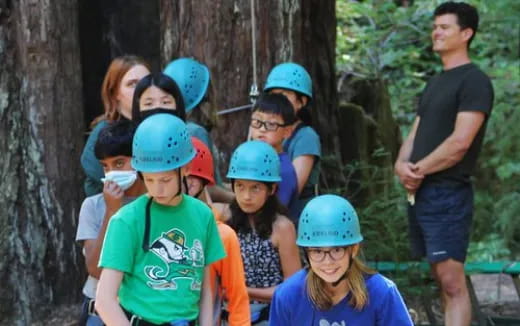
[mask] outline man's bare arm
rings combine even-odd
[[[458,113],[453,133],[447,138],[431,153],[415,164],[416,173],[426,175],[445,170],[453,166],[457,163],[461,161],[473,142],[473,141],[484,122],[486,117],[485,113],[478,111],[465,111]]]

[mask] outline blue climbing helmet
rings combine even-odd
[[[160,172],[174,170],[185,165],[191,161],[195,155],[195,151],[185,123],[177,117],[170,114],[159,113],[152,115],[141,122],[136,131],[133,140],[133,153],[131,164],[134,169],[141,172]]]
[[[308,72],[301,65],[291,62],[287,62],[278,65],[273,68],[269,74],[263,91],[268,91],[274,88],[280,88],[292,90],[303,94],[312,99],[312,81]]]
[[[186,113],[188,112],[198,105],[205,95],[210,81],[210,73],[208,68],[203,64],[191,58],[179,58],[169,63],[166,67],[163,72],[175,81],[179,87],[184,101]]]
[[[280,172],[280,161],[278,155],[272,146],[262,141],[253,140],[243,143],[237,147],[232,155],[228,169],[227,178],[234,179],[240,179],[267,182],[277,182],[281,181]]]
[[[359,219],[352,205],[345,198],[335,195],[329,195],[317,196],[307,203],[300,216],[298,230],[297,245],[303,247],[323,247],[346,246],[356,244],[363,240],[360,230]]]

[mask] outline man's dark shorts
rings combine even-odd
[[[408,206],[410,241],[411,239],[412,254],[416,257],[426,257],[430,263],[440,262],[451,258],[460,262],[465,261],[469,241],[473,210],[473,191],[471,183],[446,185],[432,184],[426,184],[421,186],[415,196],[415,206]]]

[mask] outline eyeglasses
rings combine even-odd
[[[252,128],[258,129],[262,128],[262,126],[268,131],[277,131],[279,127],[284,127],[288,125],[284,124],[280,124],[275,122],[267,121],[263,121],[258,119],[252,118],[250,124]]]
[[[329,255],[332,260],[336,261],[343,258],[345,255],[347,251],[347,247],[333,247],[332,249],[328,250],[324,250],[317,248],[307,249],[307,252],[310,259],[316,262],[323,262],[327,254]]]

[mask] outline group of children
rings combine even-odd
[[[89,276],[83,290],[85,296],[82,325],[348,325],[412,325],[405,305],[394,283],[366,267],[358,258],[362,239],[357,215],[347,200],[333,195],[316,196],[321,152],[319,137],[311,126],[310,103],[312,99],[312,84],[310,76],[302,66],[294,63],[283,63],[273,68],[266,81],[264,92],[253,106],[249,129],[250,139],[237,147],[230,159],[227,175],[231,187],[222,184],[212,154],[214,147],[206,129],[185,118],[206,100],[210,79],[209,68],[194,59],[180,58],[170,63],[162,73],[151,73],[148,64],[132,55],[114,59],[101,86],[105,113],[89,136],[81,159],[87,178],[85,189],[88,195],[81,208],[76,239],[81,242]]]

